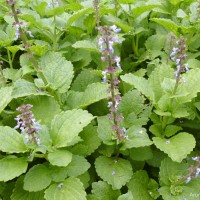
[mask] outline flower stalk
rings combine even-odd
[[[115,25],[111,26],[102,26],[97,28],[99,32],[103,33],[102,34],[98,41],[98,44],[100,48],[100,51],[102,55],[101,59],[102,61],[107,63],[107,68],[102,72],[103,76],[103,82],[105,82],[109,84],[108,90],[109,96],[107,97],[108,101],[108,105],[110,113],[109,116],[109,120],[113,121],[112,131],[113,129],[115,133],[113,137],[117,142],[117,144],[119,144],[126,139],[128,139],[127,135],[125,134],[126,130],[125,128],[121,128],[120,125],[121,120],[122,121],[123,117],[122,113],[118,113],[118,108],[121,98],[121,97],[118,93],[118,85],[120,81],[119,80],[117,76],[117,70],[121,70],[120,61],[120,57],[114,55],[114,49],[113,47],[115,43],[119,43],[118,35],[114,34],[120,31]],[[106,78],[109,77],[109,79]]]
[[[13,128],[15,129],[19,129],[21,130],[21,134],[23,134],[26,140],[26,144],[35,142],[39,147],[40,143],[40,139],[38,136],[38,131],[41,130],[40,124],[37,122],[36,121],[32,112],[30,109],[32,108],[32,105],[28,104],[20,106],[16,110],[22,113],[16,117],[15,120],[17,121],[17,125]]]
[[[16,27],[16,33],[14,41],[15,40],[19,39],[17,38],[21,38],[21,39],[23,43],[24,47],[28,53],[30,59],[33,65],[36,72],[40,74],[40,76],[45,84],[46,86],[48,82],[47,81],[40,68],[39,67],[38,63],[30,49],[30,43],[29,45],[28,40],[26,34],[29,34],[30,37],[33,37],[32,33],[30,31],[24,30],[23,29],[23,28],[27,28],[27,26],[24,22],[20,22],[18,16],[19,13],[21,13],[20,10],[15,8],[16,2],[13,0],[7,0],[6,3],[11,6],[10,7],[12,12],[11,16],[12,15],[14,18],[15,21],[12,25]]]

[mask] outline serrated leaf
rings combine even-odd
[[[80,155],[84,156],[84,157],[89,155],[95,151],[100,145],[101,144],[101,140],[99,138],[97,134],[97,127],[91,126],[87,126],[80,134],[80,136],[83,141],[80,142],[71,148],[70,151],[74,154]]]
[[[45,192],[45,199],[48,200],[66,200],[66,198],[70,200],[86,200],[86,193],[84,190],[84,189],[83,185],[79,179],[72,177],[71,177],[67,179],[66,180],[59,184],[57,183],[50,186]]]
[[[147,49],[158,50],[162,50],[162,47],[163,49],[166,41],[166,37],[165,35],[157,34],[155,35],[153,35],[148,38],[145,43],[145,45]]]
[[[52,181],[57,182],[61,182],[65,180],[68,175],[65,167],[61,167],[49,165],[48,167],[49,169],[49,174],[50,172],[49,176],[51,176]]]
[[[73,78],[73,66],[71,62],[66,60],[63,56],[62,58],[62,54],[57,52],[50,52],[41,57],[40,67],[41,66],[43,73],[50,87],[54,90],[58,90],[58,92],[63,93],[64,93],[69,89],[71,82]]]
[[[153,188],[149,187],[151,183],[151,178],[150,180],[146,171],[140,170],[142,171],[136,171],[138,172],[134,173],[132,178],[128,184],[128,188],[132,193],[133,199],[142,200],[154,200],[153,195],[155,195],[159,196],[158,189],[158,184],[156,185],[155,183],[155,188]]]
[[[29,104],[33,105],[32,111],[34,114],[34,116],[38,122],[39,121],[42,124],[46,124],[50,129],[50,125],[53,119],[56,114],[60,113],[61,110],[59,105],[58,103],[53,97],[40,95],[41,96],[33,96],[27,97],[25,101],[24,100],[24,104]]]
[[[153,141],[157,148],[166,153],[173,161],[180,162],[192,151],[196,144],[195,139],[192,135],[185,132],[182,132],[168,139],[165,138],[153,137]]]
[[[150,147],[148,146],[146,147],[132,148],[129,150],[130,156],[131,159],[139,161],[149,160],[149,159],[153,158],[153,154]]]
[[[175,97],[179,104],[189,102],[195,97],[196,97],[198,92],[200,92],[200,78],[199,80],[200,73],[200,69],[192,69],[187,73],[182,76],[186,79],[186,84],[179,84],[176,95],[180,95],[180,96]],[[181,94],[182,94],[184,95],[181,96]]]
[[[97,118],[98,122],[98,127],[97,131],[98,133],[98,137],[102,140],[104,144],[111,145],[115,143],[115,141],[113,139],[113,135],[116,133],[112,130],[112,126],[114,125],[112,121],[110,120],[109,120],[108,116],[102,116]]]
[[[153,102],[154,98],[154,94],[152,89],[148,82],[145,78],[136,76],[133,74],[125,74],[127,75],[120,76],[123,81],[130,84],[131,85],[132,85],[143,94],[148,98],[152,100]]]
[[[128,137],[128,138],[122,145],[121,149],[124,150],[128,148],[129,149],[135,147],[135,148],[140,147],[149,146],[153,143],[152,142],[149,138],[147,132],[146,134],[146,129],[143,128],[139,126],[133,126],[131,127],[130,127],[126,133],[126,134]]]
[[[112,188],[115,189],[119,189],[128,182],[131,178],[133,173],[132,171],[132,167],[129,161],[128,161],[124,159],[120,158],[116,160],[115,158],[109,158],[104,156],[99,156],[96,160],[95,162],[95,166],[97,174],[105,181],[112,185]]]
[[[118,190],[113,190],[111,186],[107,183],[102,181],[100,181],[92,183],[92,193],[93,198],[105,200],[115,200],[119,197],[120,193],[120,191]]]
[[[73,14],[68,20],[67,24],[67,28],[71,26],[73,22],[77,20],[87,14],[89,14],[93,12],[93,9],[91,8],[85,8],[83,9],[82,9],[74,13]]]
[[[173,161],[168,157],[162,160],[160,168],[159,178],[161,186],[168,185],[172,184],[174,179],[175,180],[177,179],[175,178],[180,178],[180,176],[182,176],[189,171],[186,169],[190,166],[189,165],[185,163],[178,163]]]
[[[186,27],[180,26],[173,22],[172,20],[163,18],[151,18],[150,20],[162,25],[163,26],[171,31],[178,36],[181,34],[185,34],[191,32],[195,30],[195,28],[191,26],[192,27]]]
[[[72,47],[77,48],[81,48],[86,50],[93,51],[98,53],[99,51],[98,47],[97,49],[97,44],[91,41],[87,40],[80,40],[82,41],[78,41],[72,45]]]
[[[160,172],[159,177],[160,175],[160,181],[161,187],[159,191],[163,198],[167,200],[177,200],[182,199],[193,200],[195,196],[196,193],[197,195],[199,190],[198,190],[200,182],[200,178],[199,177],[192,179],[189,183],[185,183],[187,178],[183,179],[181,178],[186,177],[187,177],[188,173],[188,168],[190,167],[189,163],[182,162],[182,163],[173,162],[170,158],[166,158],[161,162]]]
[[[168,137],[170,137],[179,131],[182,130],[182,127],[174,125],[167,125],[165,129],[164,134]]]
[[[0,106],[0,113],[2,112],[5,107],[9,104],[12,99],[11,92],[12,94],[13,87],[2,87],[0,90],[0,99],[1,97]]]
[[[43,164],[39,164],[34,166],[26,173],[24,180],[24,189],[30,192],[35,192],[40,191],[48,187],[50,184],[52,180],[51,179],[50,172],[48,168],[44,165]]]
[[[113,15],[105,15],[104,18],[111,23],[116,25],[118,27],[122,29],[125,33],[129,31],[133,31],[133,27],[128,25],[128,23],[127,23],[119,18],[120,17],[116,17]]]
[[[23,79],[19,79],[14,83],[14,87],[12,93],[12,98],[16,98],[32,95],[41,95],[46,93],[40,92],[39,94],[38,89],[38,88],[32,83]]]
[[[133,200],[133,197],[132,192],[129,191],[125,194],[120,195],[118,199],[116,200]]]
[[[162,97],[163,93],[163,91],[162,84],[165,79],[168,78],[174,79],[174,71],[169,65],[163,64],[155,68],[151,74],[148,81],[154,93],[154,97],[156,102]]]
[[[73,91],[68,95],[67,100],[67,105],[71,108],[83,108],[87,107],[87,106],[99,101],[106,98],[108,95],[107,91],[108,87],[108,85],[103,83],[95,83],[88,85],[85,91],[83,92],[75,92]]]
[[[149,5],[144,5],[137,7],[133,8],[131,11],[134,16],[134,18],[140,17],[139,16],[143,13],[148,11],[152,11],[152,9],[161,7],[161,5],[159,4],[147,4]]]
[[[9,156],[0,160],[0,181],[2,181],[6,182],[15,178],[26,172],[28,165],[27,159],[22,157],[23,158],[18,158],[14,156]]]
[[[84,188],[87,189],[90,185],[90,177],[91,179],[90,174],[87,170],[86,172],[76,177],[79,179],[80,179],[80,180],[83,184]]]
[[[22,175],[19,179],[18,177],[17,183],[16,181],[15,187],[11,196],[11,200],[44,200],[44,191],[36,192],[29,192],[23,189],[23,187],[24,181],[23,183],[24,178]]]
[[[140,92],[136,90],[132,90],[132,91],[127,92],[122,98],[120,102],[119,108],[119,112],[122,112],[124,117],[125,117],[129,116],[127,115],[133,112],[137,114],[141,113],[143,111],[144,107],[144,103],[145,99],[141,94]],[[133,109],[130,109],[131,108]]]
[[[5,126],[0,126],[0,141],[3,141],[1,142],[0,143],[0,150],[4,152],[11,153],[23,153],[27,151],[27,148],[24,141],[24,136],[20,134],[15,130],[9,127]]]
[[[71,88],[71,90],[82,92],[84,92],[86,89],[88,85],[93,84],[91,83],[101,82],[101,79],[95,72],[90,70],[85,69],[81,71],[81,72],[76,78],[73,82]]]
[[[84,173],[90,168],[90,164],[84,157],[76,155],[73,155],[72,160],[69,165],[65,168],[67,172],[68,175],[71,176],[78,176]]]
[[[48,160],[52,165],[61,166],[59,167],[64,167],[68,165],[72,160],[72,153],[66,150],[56,150],[56,151],[48,153]]]
[[[53,143],[54,146],[57,147],[64,147],[69,146],[74,143],[76,143],[78,135],[82,130],[83,128],[89,124],[94,117],[86,111],[80,110],[68,110],[70,111],[63,112],[55,116],[55,117],[52,122],[52,127],[50,133]]]

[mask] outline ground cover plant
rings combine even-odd
[[[32,0],[1,0],[0,9],[0,141],[0,198],[4,200],[148,200],[192,200],[200,199],[200,81],[200,2],[196,0],[92,0]]]

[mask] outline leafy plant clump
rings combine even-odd
[[[2,0],[0,6],[0,119],[0,199],[11,200],[171,200],[189,200],[200,199],[199,187],[200,183],[200,65],[200,2],[196,0],[156,0],[115,0],[111,1],[103,0],[44,0],[31,1],[27,0]]]

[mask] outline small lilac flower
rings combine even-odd
[[[32,105],[28,104],[21,106],[16,109],[18,111],[22,113],[15,118],[13,118],[17,121],[17,125],[13,128],[15,129],[19,129],[21,130],[21,134],[23,134],[26,140],[26,142],[27,144],[33,142],[34,142],[38,145],[40,145],[40,140],[37,135],[41,128],[40,124],[37,122],[36,121],[32,112],[30,109],[32,108]]]
[[[181,74],[186,72],[189,71],[188,64],[186,62],[187,55],[186,54],[187,46],[185,44],[185,39],[186,38],[182,37],[176,42],[176,47],[173,47],[172,51],[170,55],[171,60],[175,62],[176,65],[175,76],[176,79],[181,79]]]
[[[110,29],[115,32],[117,33],[121,31],[121,29],[119,27],[118,29],[116,25],[112,25],[111,27],[110,25]]]
[[[188,175],[186,182],[187,185],[191,180],[191,177],[189,176]]]

